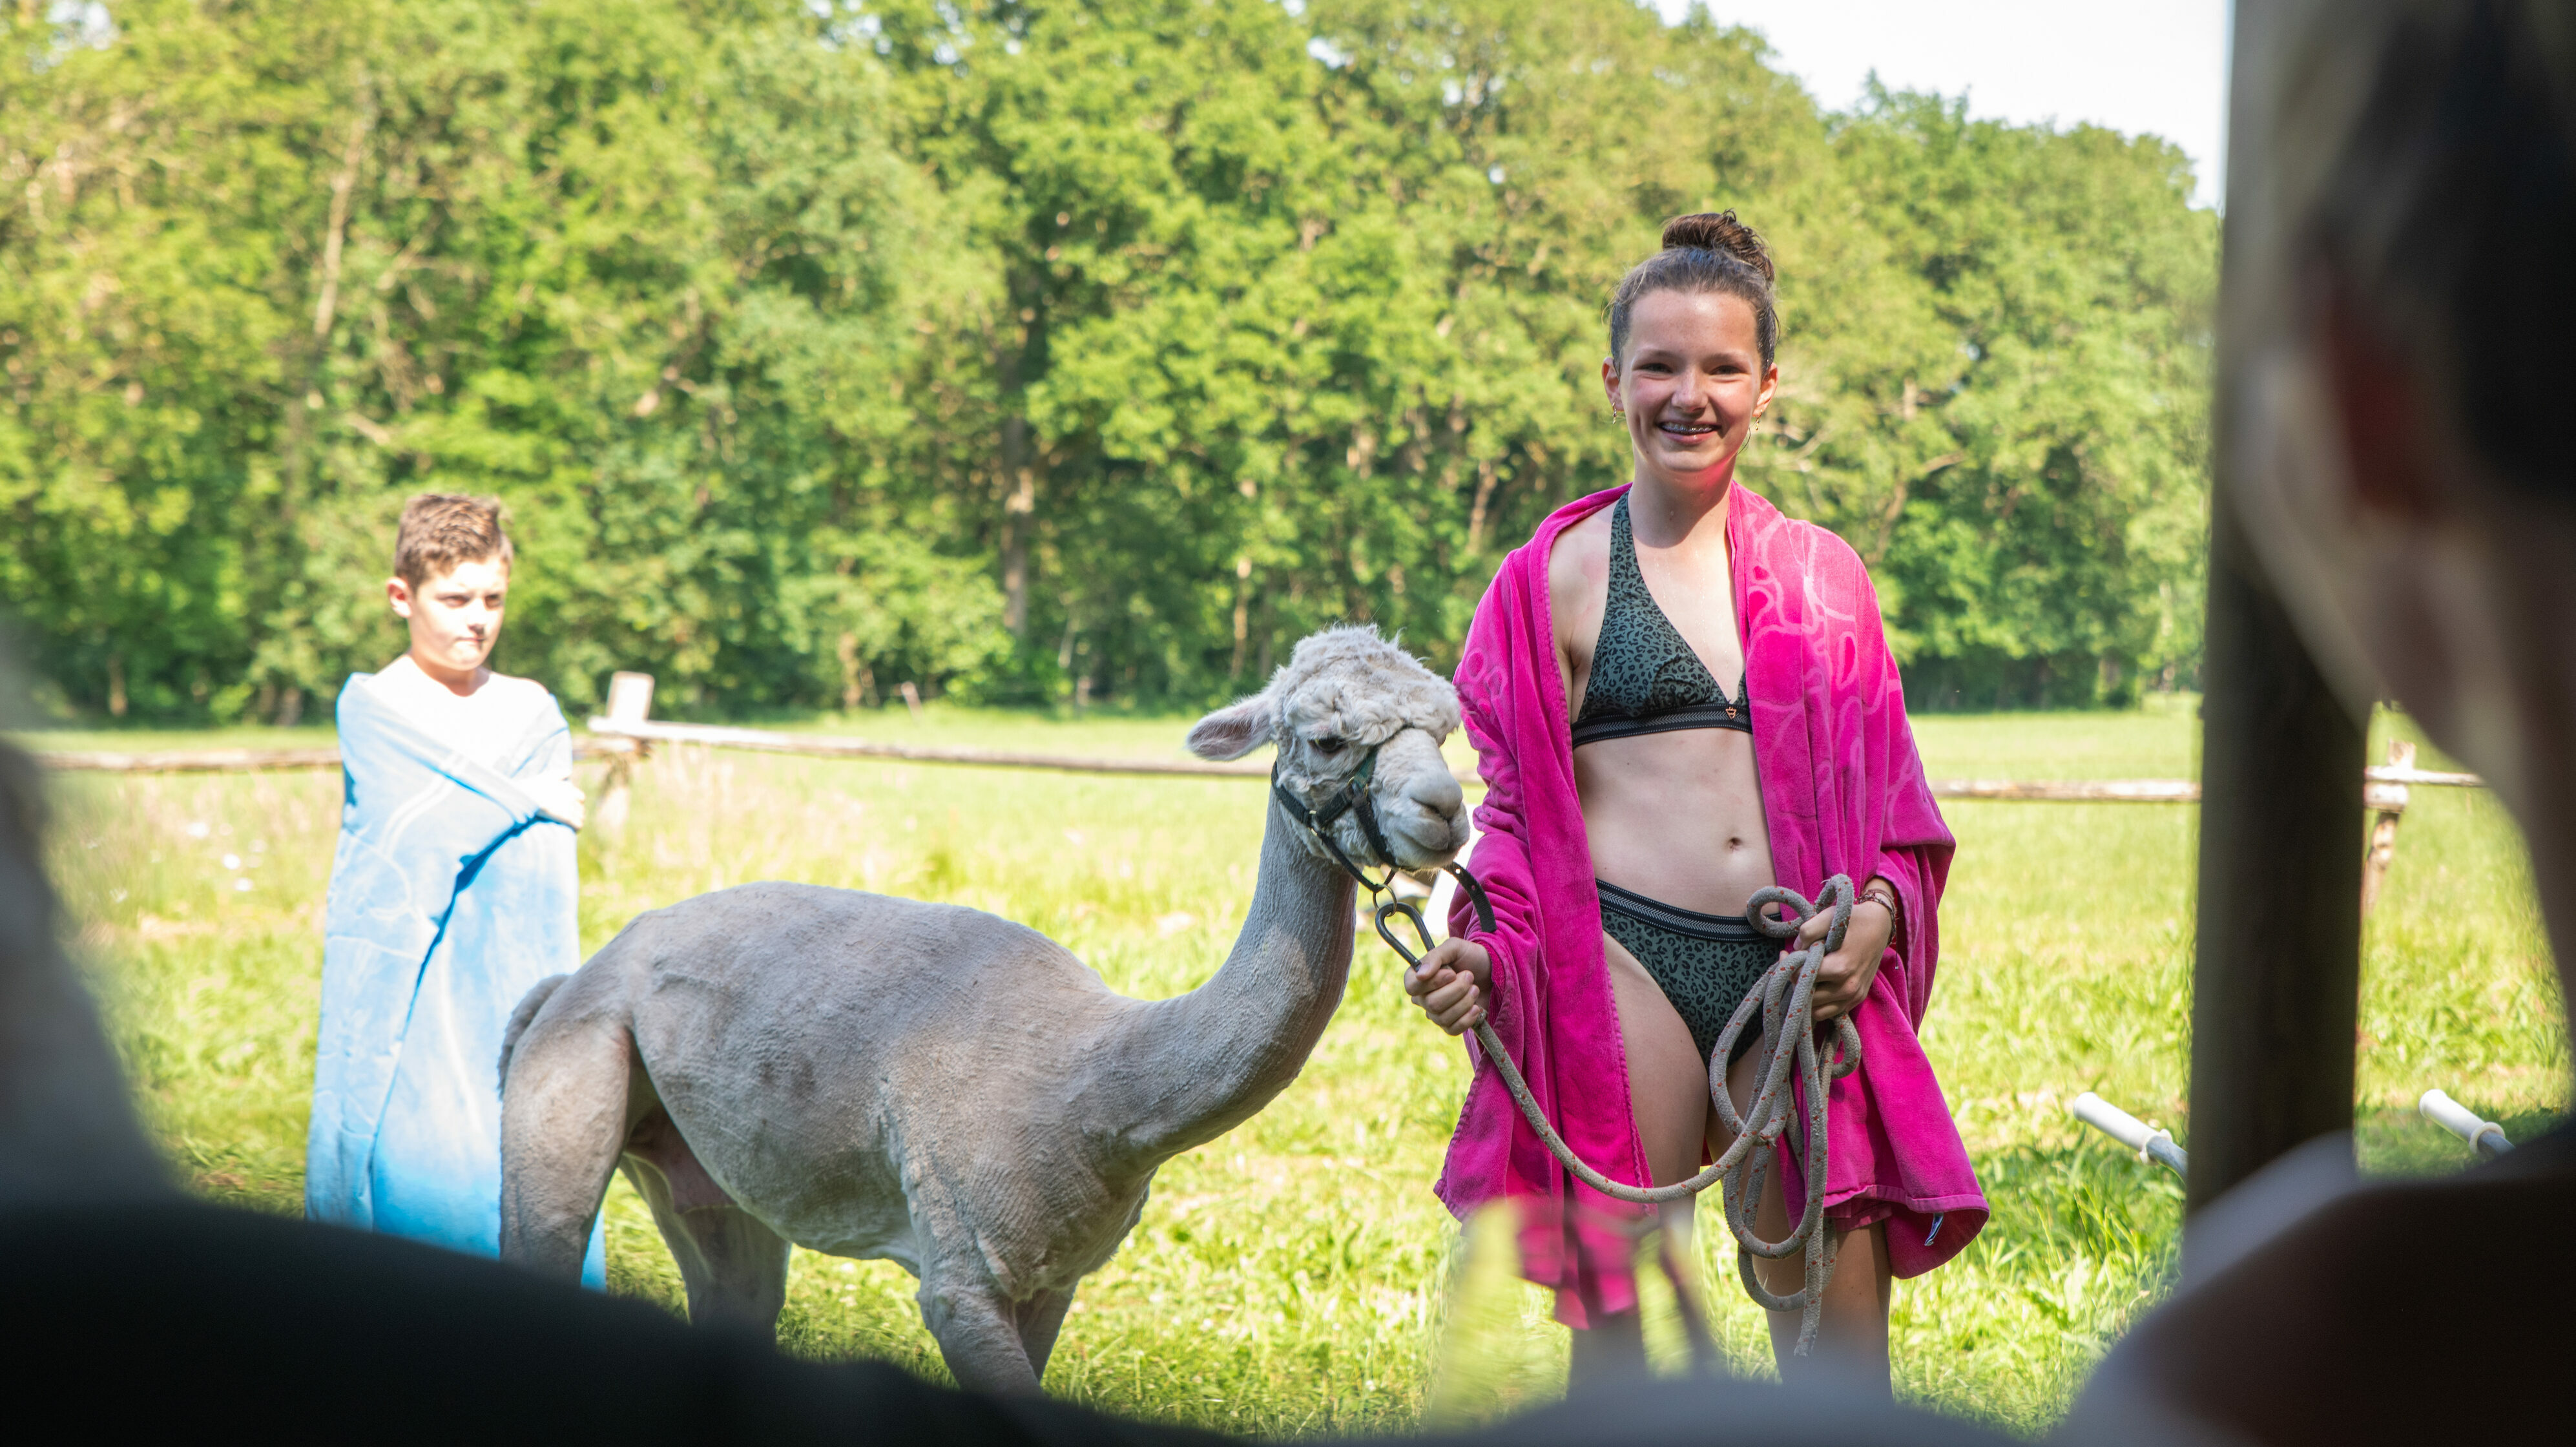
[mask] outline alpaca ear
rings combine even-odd
[[[1205,759],[1221,761],[1241,758],[1269,740],[1277,719],[1277,708],[1267,691],[1211,713],[1192,727],[1185,745],[1194,754]]]

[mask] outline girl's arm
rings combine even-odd
[[[1485,891],[1495,918],[1490,930],[1481,927],[1467,892],[1460,890],[1450,906],[1449,937],[1426,956],[1422,966],[1406,975],[1405,988],[1434,1021],[1454,1036],[1489,1017],[1509,1044],[1527,1013],[1514,999],[1531,988],[1538,949],[1538,918],[1517,763],[1510,741],[1508,660],[1512,651],[1493,615],[1495,600],[1490,594],[1473,624],[1456,679],[1463,725],[1476,750],[1487,791],[1474,816],[1479,833],[1471,866]]]

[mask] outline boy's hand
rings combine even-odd
[[[1490,976],[1490,956],[1484,948],[1461,938],[1450,938],[1433,947],[1417,969],[1407,971],[1403,978],[1404,988],[1418,1006],[1449,1035],[1457,1036],[1488,1018],[1482,999]]]
[[[586,815],[584,795],[575,783],[568,779],[536,779],[522,781],[522,786],[545,815],[578,830],[584,826]]]

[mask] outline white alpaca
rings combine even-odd
[[[1250,914],[1225,965],[1196,992],[1152,1003],[1120,997],[1064,948],[1020,925],[973,909],[777,882],[727,889],[641,916],[575,974],[539,985],[519,1007],[504,1053],[502,1256],[572,1280],[611,1171],[622,1167],[649,1203],[685,1280],[692,1317],[774,1325],[783,1302],[790,1243],[835,1256],[895,1259],[917,1275],[922,1316],[961,1386],[1034,1392],[1080,1278],[1107,1262],[1139,1218],[1158,1165],[1248,1119],[1294,1080],[1341,998],[1353,948],[1353,882],[1273,795]],[[1393,859],[1381,858],[1350,811],[1332,822],[1333,842],[1362,866],[1433,867],[1467,837],[1464,800],[1437,747],[1459,718],[1452,688],[1365,627],[1308,637],[1262,694],[1205,717],[1188,736],[1195,754],[1229,760],[1275,741],[1280,785],[1312,804],[1375,764],[1367,790]]]

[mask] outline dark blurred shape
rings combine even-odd
[[[1636,1382],[1616,1392],[1575,1397],[1466,1437],[1411,1439],[1474,1444],[1478,1447],[1550,1447],[1554,1444],[1587,1444],[1591,1447],[1677,1447],[1681,1444],[1755,1443],[1763,1447],[2002,1447],[2016,1440],[1967,1422],[1892,1404],[1881,1387],[1861,1377],[1838,1385],[1826,1371],[1793,1387],[1714,1376]]]
[[[2570,36],[2576,21],[2565,4],[2446,0],[2403,5],[2362,73],[2360,112],[2295,245],[2336,274],[2381,330],[2427,352],[2426,374],[2447,380],[2461,436],[2501,480],[2562,504],[2576,503],[2576,473],[2568,447],[2567,351],[2576,329],[2576,171],[2571,171]],[[2302,76],[2315,88],[2297,99],[2322,104],[2326,76]]]
[[[0,1210],[0,1295],[21,1327],[6,1370],[16,1412],[40,1418],[81,1406],[84,1420],[117,1436],[191,1438],[239,1429],[263,1439],[452,1444],[477,1440],[1062,1444],[1177,1443],[1223,1440],[1201,1434],[1136,1424],[1043,1399],[998,1400],[932,1387],[885,1363],[816,1364],[782,1357],[757,1335],[684,1326],[645,1304],[589,1294],[491,1262],[388,1237],[176,1201],[157,1204]]]
[[[61,951],[59,905],[40,862],[46,813],[39,769],[25,753],[0,740],[0,1204],[137,1203],[171,1198],[170,1186],[130,1111],[124,1077],[98,1026],[92,1002]],[[20,688],[0,638],[0,724]]]
[[[2393,693],[2434,741],[2488,778],[2525,830],[2564,997],[2576,928],[2576,467],[2561,433],[2575,374],[2576,9],[2560,0],[2238,0],[2218,419],[2222,483],[2214,525],[2201,947],[2195,1010],[2191,1194],[2182,1288],[2104,1361],[2059,1435],[2069,1440],[2340,1444],[2567,1439],[2576,1433],[2563,1371],[2576,1350],[2576,1132],[2562,1128],[2449,1179],[2360,1184],[2345,1136],[2353,1090],[2357,717]]]

